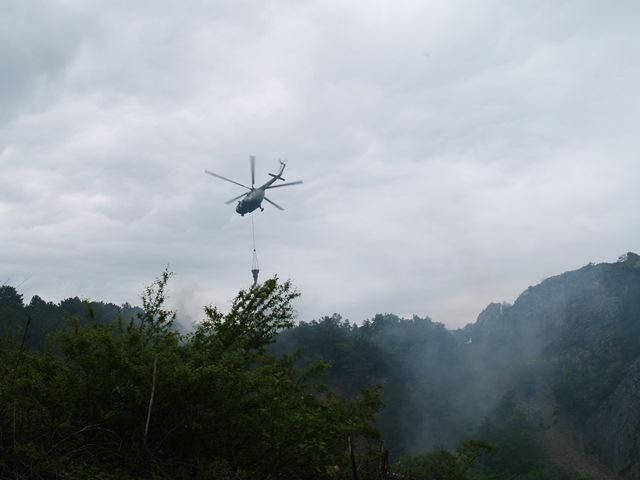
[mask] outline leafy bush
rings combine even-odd
[[[25,350],[16,342],[0,351],[0,477],[45,479],[122,478],[197,478],[246,479],[253,478],[314,479],[331,477],[331,466],[348,467],[345,445],[347,437],[375,438],[374,416],[381,404],[376,391],[363,391],[347,401],[330,390],[318,380],[327,365],[317,364],[298,369],[295,355],[274,356],[266,349],[280,330],[291,326],[293,315],[292,301],[299,295],[289,283],[271,279],[238,295],[227,314],[209,306],[205,310],[206,318],[191,335],[180,335],[172,326],[175,314],[165,308],[165,291],[170,275],[167,271],[144,292],[142,312],[131,322],[102,323],[88,318],[77,319],[51,339],[51,349],[40,351]]]

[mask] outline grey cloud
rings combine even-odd
[[[0,121],[5,122],[19,114],[36,114],[55,102],[67,68],[82,44],[81,15],[72,8],[63,9],[54,2],[27,1],[16,2],[12,1],[3,3],[0,19],[0,63],[2,67],[0,78]]]
[[[220,302],[222,307],[238,288],[250,282],[251,224],[221,203],[239,193],[233,186],[203,175],[205,167],[244,182],[248,177],[248,155],[257,154],[260,179],[277,166],[277,157],[289,158],[288,177],[305,179],[303,186],[273,192],[273,199],[287,208],[284,213],[270,209],[255,217],[262,273],[291,277],[304,293],[297,308],[305,319],[336,311],[358,321],[379,311],[427,315],[453,326],[469,322],[490,301],[512,300],[523,289],[546,276],[593,261],[609,260],[637,247],[640,162],[637,136],[640,71],[637,61],[636,4],[621,1],[615,9],[601,3],[566,2],[492,3],[408,2],[392,8],[382,3],[318,4],[276,1],[246,8],[237,2],[145,3],[116,2],[100,8],[83,3],[65,2],[30,9],[12,2],[11,29],[4,29],[0,58],[6,58],[13,76],[0,80],[0,99],[8,104],[0,128],[0,228],[1,262],[8,276],[30,278],[24,293],[56,298],[77,294],[118,302],[136,302],[139,291],[168,263],[176,272],[174,301],[189,319],[199,318],[198,303]]]

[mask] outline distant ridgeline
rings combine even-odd
[[[640,256],[629,252],[614,263],[590,264],[578,270],[552,277],[523,292],[513,304],[491,304],[478,316],[477,321],[453,332],[428,318],[403,319],[391,314],[378,315],[357,326],[337,314],[281,330],[268,352],[275,356],[300,350],[296,365],[301,368],[320,360],[330,364],[324,380],[333,390],[347,397],[355,397],[364,388],[382,386],[384,406],[377,416],[377,425],[394,461],[404,455],[397,467],[405,466],[410,478],[433,478],[416,474],[416,465],[434,465],[435,457],[449,453],[437,450],[433,457],[414,456],[438,447],[454,448],[472,437],[489,442],[499,447],[496,455],[482,458],[470,478],[512,478],[561,479],[578,478],[573,474],[547,473],[555,467],[590,478],[640,478],[640,300]],[[128,323],[142,311],[138,308],[70,299],[54,305],[34,296],[27,306],[14,287],[0,287],[0,333],[19,342],[26,330],[25,345],[36,350],[44,348],[47,334],[72,323]]]
[[[47,334],[58,331],[74,321],[84,325],[92,323],[106,324],[121,321],[127,323],[135,320],[142,310],[127,304],[120,306],[110,303],[97,302],[82,300],[77,297],[66,299],[57,304],[45,301],[37,295],[32,297],[29,303],[25,304],[22,295],[12,286],[5,285],[0,287],[0,338],[11,338],[20,340],[24,337],[25,345],[30,348],[38,350],[44,348]]]

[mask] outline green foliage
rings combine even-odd
[[[308,323],[302,323],[278,336],[272,351],[283,353],[302,348],[301,365],[316,361],[328,361],[331,366],[328,375],[329,384],[344,395],[351,395],[363,388],[371,388],[383,384],[384,408],[379,415],[377,424],[384,433],[386,447],[395,455],[410,451],[430,448],[436,444],[454,445],[464,438],[468,432],[465,426],[466,417],[473,408],[465,399],[468,395],[470,371],[463,348],[443,325],[424,318],[402,319],[394,315],[378,315],[360,325],[353,324],[336,314]]]
[[[156,339],[171,333],[176,317],[176,313],[164,307],[167,298],[166,289],[169,280],[173,274],[166,267],[159,277],[152,284],[146,287],[142,297],[143,311],[138,314],[139,324],[139,328],[146,333],[146,342]]]
[[[239,294],[226,314],[210,306],[205,309],[206,318],[191,335],[180,335],[171,327],[176,315],[165,307],[167,283],[171,275],[167,270],[144,292],[144,310],[134,322],[98,322],[99,310],[81,307],[74,312],[75,320],[49,340],[50,349],[22,351],[17,340],[0,350],[0,477],[45,479],[124,478],[178,478],[251,479],[255,478],[310,479],[330,478],[333,466],[347,467],[346,438],[375,439],[374,417],[381,405],[377,391],[363,391],[347,401],[319,382],[327,366],[316,362],[300,369],[295,355],[273,356],[266,349],[280,329],[290,327],[293,317],[292,301],[299,295],[290,284],[273,279]],[[154,376],[154,358],[157,363],[156,384],[152,404],[150,400]],[[148,438],[145,442],[145,423],[151,407]],[[38,302],[38,309],[50,308]]]
[[[491,471],[504,472],[510,474],[525,474],[543,462],[543,447],[541,442],[542,424],[529,417],[518,406],[513,392],[508,392],[492,414],[485,419],[478,432],[479,437],[494,444],[497,448],[497,454],[491,457],[486,457],[482,461]]]
[[[24,309],[23,298],[13,286],[2,285],[0,289],[0,334],[4,340],[13,339],[14,341],[20,338],[24,330],[28,316]]]
[[[241,290],[233,302],[230,311],[224,316],[217,308],[209,306],[205,308],[207,319],[206,324],[216,332],[216,339],[226,346],[238,345],[240,341],[244,349],[250,349],[262,350],[273,341],[277,333],[282,329],[292,327],[294,310],[291,302],[300,295],[288,281],[282,284],[275,277],[267,280],[263,283],[248,290]]]
[[[482,441],[472,440],[466,442],[453,453],[443,448],[439,448],[429,453],[423,455],[407,456],[402,457],[395,466],[394,470],[407,477],[417,480],[466,480],[470,478],[470,473],[479,457],[483,455],[494,455],[497,447]]]
[[[547,468],[537,467],[525,474],[514,477],[514,480],[595,480],[590,477],[565,471],[565,470],[557,468]]]

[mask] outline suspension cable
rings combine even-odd
[[[252,234],[252,239],[253,247],[254,253],[256,249],[255,234],[255,230],[253,213],[251,213]]]

